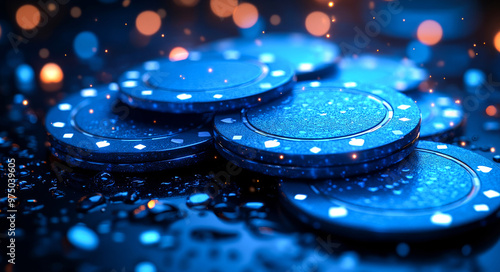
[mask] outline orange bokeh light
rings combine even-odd
[[[316,11],[311,13],[306,17],[305,24],[306,28],[309,33],[315,36],[320,36],[324,35],[329,31],[331,22],[330,17],[326,14],[322,12],[318,11]]]
[[[24,29],[29,30],[33,29],[39,25],[41,17],[40,11],[34,6],[32,5],[23,5],[17,10],[16,15],[16,21],[19,26],[20,27]]]
[[[174,2],[178,5],[186,7],[193,7],[197,5],[199,1],[200,0],[175,0]]]
[[[274,16],[273,14],[270,18],[270,22],[272,25],[276,25],[275,26],[280,24],[281,23],[281,19],[279,15],[274,14]]]
[[[233,12],[233,19],[236,25],[241,28],[249,28],[253,26],[257,22],[258,18],[258,12],[257,8],[253,5],[249,3],[242,3],[235,8]]]
[[[64,77],[63,72],[59,65],[58,65],[54,63],[48,63],[43,66],[43,67],[40,72],[40,79],[42,83],[49,84],[54,83],[58,83],[62,82],[63,78]]]
[[[487,107],[486,110],[486,114],[489,116],[495,116],[497,113],[497,108],[495,106],[491,105]]]
[[[494,40],[494,45],[496,49],[496,50],[500,52],[500,31],[495,35]]]
[[[238,1],[236,0],[210,0],[210,7],[213,13],[217,16],[223,18],[230,17],[233,13],[234,9],[238,6]]]
[[[443,30],[440,24],[437,22],[433,20],[424,20],[419,26],[417,30],[417,37],[419,41],[427,45],[434,45],[438,43],[441,39],[443,35]]]
[[[172,61],[178,61],[186,59],[189,55],[189,53],[185,48],[181,47],[176,47],[172,49],[169,55],[169,59]]]
[[[161,26],[161,20],[160,15],[153,11],[143,11],[137,16],[136,21],[136,27],[138,31],[142,34],[146,36],[150,36],[158,32]]]
[[[79,18],[81,16],[82,12],[80,8],[75,6],[76,7],[72,7],[70,11],[70,15],[74,18]]]

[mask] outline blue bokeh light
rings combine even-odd
[[[428,62],[431,58],[432,52],[429,46],[422,43],[418,41],[412,41],[407,45],[406,52],[408,58],[412,60],[416,63],[424,63]]]
[[[99,43],[97,36],[93,33],[89,31],[85,31],[80,33],[75,37],[73,44],[73,47],[78,57],[82,58],[83,59],[87,59],[93,57],[96,53],[98,51]]]

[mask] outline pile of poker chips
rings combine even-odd
[[[493,217],[500,206],[499,169],[487,160],[469,151],[442,143],[419,141],[421,137],[436,140],[458,133],[456,129],[464,121],[461,109],[448,98],[440,95],[411,98],[396,90],[405,91],[415,87],[426,72],[409,64],[371,56],[353,60],[340,59],[338,47],[321,39],[294,33],[290,34],[268,34],[257,40],[224,40],[190,52],[187,59],[178,61],[163,59],[147,61],[125,72],[116,84],[84,89],[59,103],[47,114],[46,125],[54,156],[73,165],[88,169],[127,172],[155,171],[197,164],[214,153],[213,147],[224,157],[243,168],[278,177],[283,204],[302,221],[312,226],[354,237],[410,239],[434,238],[465,230]],[[296,82],[298,75],[300,79],[320,77],[335,70],[340,60],[340,75],[331,76],[333,80]],[[384,77],[369,75],[370,70],[380,73],[388,65],[403,65],[400,73],[381,73]],[[353,67],[369,67],[356,75],[347,71]]]

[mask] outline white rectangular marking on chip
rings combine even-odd
[[[211,134],[207,131],[202,131],[198,132],[198,137],[211,137]]]
[[[398,120],[405,122],[412,120],[411,119],[404,117],[405,118],[401,118]]]
[[[489,173],[492,169],[492,168],[485,166],[478,166],[476,170],[480,172],[487,173]]]
[[[262,89],[268,89],[272,88],[272,85],[269,83],[263,82],[265,83],[262,83],[258,86]]]
[[[69,139],[73,137],[75,135],[72,133],[65,133],[63,136],[63,138],[65,138]]]
[[[242,139],[242,135],[234,135],[232,139],[235,140],[241,140]]]
[[[311,87],[319,87],[321,84],[322,83],[318,81],[314,81],[309,84]]]
[[[160,69],[160,65],[158,61],[148,61],[144,63],[144,69],[148,71],[158,70]]]
[[[182,139],[171,139],[171,142],[178,144],[181,144],[185,141]]]
[[[330,207],[328,213],[329,217],[334,218],[344,217],[347,216],[348,212],[344,207]]]
[[[58,105],[58,109],[62,111],[66,111],[71,110],[72,106],[70,104],[66,103],[63,103]]]
[[[489,207],[485,204],[476,204],[478,205],[474,205],[474,210],[478,212],[484,212],[489,211]]]
[[[285,75],[285,71],[281,70],[274,70],[276,71],[272,71],[271,74],[274,77],[280,77]]]
[[[321,148],[315,147],[314,147],[310,149],[311,152],[316,154],[320,152],[321,150]]]
[[[313,70],[314,66],[313,64],[309,63],[300,63],[298,69],[296,70],[303,72],[309,72]]]
[[[411,107],[410,105],[401,105],[397,107],[398,109],[405,110]]]
[[[140,144],[137,145],[133,147],[136,149],[141,150],[145,148],[147,146]]]
[[[437,149],[443,150],[441,149],[447,149],[447,145],[437,145]]]
[[[238,60],[240,57],[240,52],[236,50],[226,50],[228,51],[224,51],[223,55],[225,59],[232,60]]]
[[[448,214],[440,213],[435,213],[431,218],[431,222],[435,224],[436,225],[446,226],[450,226],[452,222],[452,216]]]
[[[443,115],[448,118],[456,118],[460,117],[460,111],[457,110],[447,109],[443,111]]]
[[[153,91],[151,90],[143,90],[141,93],[141,95],[152,95]]]
[[[344,82],[344,87],[348,88],[352,88],[357,86],[357,83],[355,82],[346,82],[345,84]]]
[[[264,63],[273,63],[275,62],[275,58],[274,54],[270,53],[263,53],[259,55],[259,60]]]
[[[392,131],[394,135],[399,135],[397,136],[402,135],[405,134],[403,132],[399,130],[394,130],[396,131]]]
[[[446,127],[445,126],[443,123],[435,123],[433,124],[434,128],[438,129],[442,129]]]
[[[223,97],[223,95],[221,94],[215,94],[213,97],[217,99],[219,99]]]
[[[488,191],[483,192],[484,195],[489,198],[495,198],[500,196],[500,193],[496,191],[492,190],[488,190]]]
[[[96,145],[100,148],[106,147],[110,145],[111,144],[106,141],[98,141],[100,142],[96,142]]]
[[[271,140],[264,142],[266,148],[272,148],[280,146],[280,142],[279,142],[276,140]]]
[[[140,77],[140,73],[137,71],[128,71],[125,76],[127,77],[125,78],[132,79],[138,79]]]
[[[55,127],[62,128],[65,126],[65,123],[61,122],[56,122],[52,124],[54,128]]]
[[[299,200],[305,200],[307,197],[307,195],[301,194],[296,194],[294,197],[294,199]]]
[[[82,89],[81,92],[81,96],[84,97],[93,97],[97,96],[97,90],[93,88],[85,88],[87,89]]]

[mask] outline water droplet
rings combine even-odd
[[[238,219],[240,214],[239,209],[239,207],[235,205],[226,203],[219,203],[214,206],[213,210],[216,216],[217,216],[222,219],[226,220],[231,221]]]
[[[158,231],[154,230],[148,230],[150,231],[146,231],[140,234],[139,238],[140,242],[144,245],[152,245],[158,243],[160,240],[160,234]]]
[[[115,182],[113,177],[110,173],[106,172],[100,172],[94,176],[94,183],[98,186],[102,187],[106,187],[114,185]]]
[[[106,200],[102,194],[98,193],[94,193],[85,196],[81,198],[80,199],[77,204],[77,210],[81,212],[86,212],[96,208],[106,203]]]
[[[188,197],[186,205],[191,208],[200,209],[204,209],[210,204],[211,200],[212,200],[208,194],[202,193],[197,193],[193,194]]]

